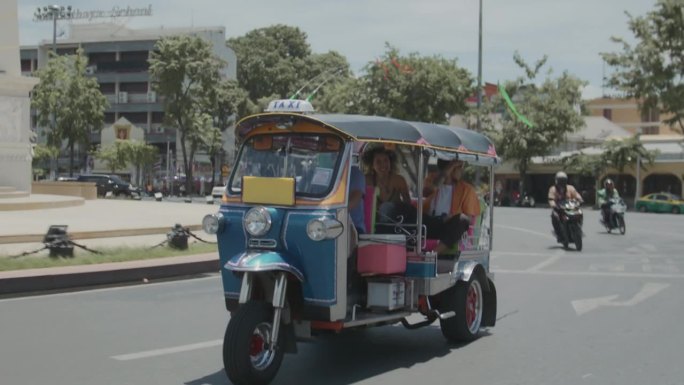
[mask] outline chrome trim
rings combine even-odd
[[[255,251],[250,251],[242,253],[235,263],[233,263],[229,260],[224,266],[225,270],[240,272],[257,272],[279,270],[288,272],[292,274],[300,281],[304,282],[304,276],[302,272],[292,265],[285,263],[271,263],[255,266],[254,267],[244,266],[246,262],[263,254],[263,252]]]
[[[277,241],[273,239],[268,239],[250,238],[248,241],[248,248],[273,249],[277,247]]]
[[[239,303],[244,304],[248,302],[251,297],[252,283],[252,275],[247,272],[242,276],[241,287],[239,297]]]

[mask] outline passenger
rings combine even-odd
[[[363,161],[366,172],[366,188],[374,192],[376,199],[376,206],[378,214],[378,222],[407,222],[407,216],[410,216],[412,209],[409,191],[407,183],[403,177],[397,173],[396,156],[395,151],[388,150],[383,147],[375,147],[363,153]],[[393,232],[390,228],[382,227],[375,232]]]
[[[457,160],[451,161],[438,160],[439,172],[432,179],[426,181],[427,187],[424,191],[429,195],[426,203],[426,213],[423,217],[423,222],[427,229],[427,237],[433,239],[440,239],[435,251],[441,255],[450,255],[454,247],[468,229],[472,218],[480,215],[480,204],[474,187],[466,181],[462,180],[462,176],[465,163]]]
[[[407,183],[403,177],[397,173],[396,156],[394,152],[383,147],[376,147],[363,153],[363,161],[366,168],[366,185],[378,188],[379,190],[378,199],[379,203],[392,202],[401,202],[410,203],[410,197]]]

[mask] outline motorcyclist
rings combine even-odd
[[[604,189],[599,190],[597,194],[598,202],[600,209],[601,207],[602,217],[601,222],[604,224],[608,223],[609,219],[610,212],[610,208],[612,204],[612,199],[619,199],[620,197],[619,193],[614,187],[614,182],[609,178],[604,181]]]
[[[584,201],[578,191],[573,186],[568,184],[568,177],[566,173],[562,171],[558,171],[555,175],[555,184],[550,187],[548,193],[548,197],[549,205],[552,209],[551,218],[554,231],[558,242],[562,242],[561,235],[559,211],[558,203],[563,200],[575,199],[581,203]]]

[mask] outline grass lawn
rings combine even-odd
[[[19,257],[11,258],[0,254],[0,271],[66,266],[128,261],[207,253],[216,252],[218,259],[217,244],[195,243],[189,243],[187,250],[176,250],[166,246],[162,246],[153,248],[145,247],[107,248],[97,249],[103,254],[95,254],[81,249],[77,247],[74,248],[74,258],[69,258],[60,257],[50,258],[46,249],[35,254]]]

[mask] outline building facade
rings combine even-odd
[[[668,114],[661,114],[658,109],[650,109],[646,111],[640,111],[639,105],[635,99],[624,99],[603,97],[591,100],[585,104],[587,110],[591,116],[602,116],[607,119],[622,127],[633,134],[640,133],[646,135],[669,135],[677,133],[674,129],[668,125],[661,122],[672,116]]]
[[[57,54],[73,54],[80,46],[88,59],[88,74],[96,78],[102,92],[109,102],[104,118],[104,126],[108,127],[123,118],[134,125],[144,129],[144,141],[159,148],[159,152],[162,156],[162,171],[182,164],[178,160],[182,157],[176,128],[164,124],[163,100],[153,91],[149,71],[148,59],[157,41],[162,38],[179,35],[196,35],[208,41],[213,48],[213,53],[225,63],[221,71],[223,76],[230,79],[236,79],[237,60],[234,52],[226,46],[225,27],[168,28],[152,29],[131,29],[115,24],[72,24],[67,38],[57,40]],[[37,46],[21,48],[20,56],[22,74],[29,75],[47,63],[48,54],[52,47],[52,41],[43,41]],[[93,128],[90,140],[91,144],[96,145],[101,143],[100,128]],[[35,113],[32,119],[32,127],[38,135],[39,141],[45,142],[44,128],[36,127]],[[232,154],[234,141],[227,137],[224,140],[224,149],[228,154]],[[83,158],[87,157],[87,149],[83,149],[79,155]],[[200,162],[207,159],[200,154],[197,158]]]

